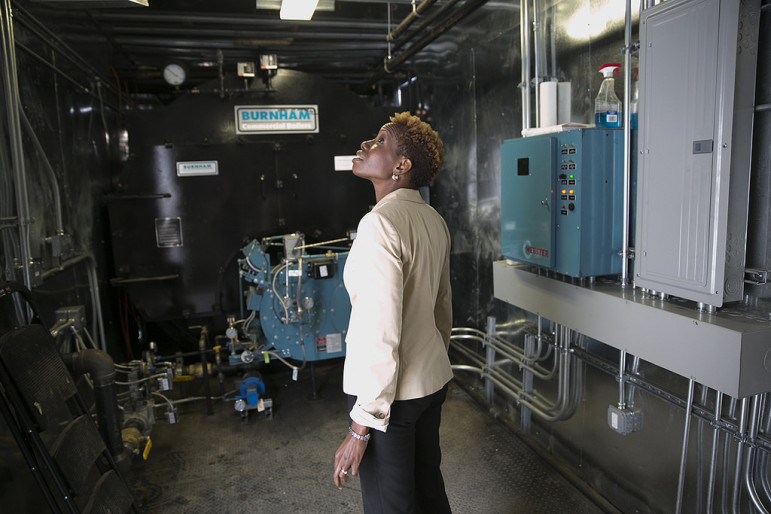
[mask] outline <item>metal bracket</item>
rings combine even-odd
[[[771,270],[766,270],[754,268],[746,268],[744,275],[744,282],[747,283],[757,285],[762,285],[768,283],[768,276]]]

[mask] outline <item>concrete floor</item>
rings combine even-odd
[[[207,415],[203,401],[180,404],[180,423],[172,425],[166,423],[162,407],[156,411],[159,421],[152,432],[152,449],[146,461],[136,460],[127,479],[147,513],[359,513],[362,509],[358,479],[352,479],[341,492],[332,483],[333,456],[347,429],[346,399],[341,390],[342,361],[315,364],[315,382],[319,397],[313,400],[311,376],[308,368],[302,371],[297,382],[291,380],[291,372],[286,368],[272,366],[263,370],[267,397],[275,401],[271,420],[255,412],[245,424],[234,410],[232,401],[213,401],[213,415]],[[592,513],[605,512],[560,475],[501,423],[494,419],[459,386],[452,382],[444,409],[441,431],[444,475],[450,503],[455,513]],[[201,395],[199,383],[178,384],[169,396],[173,398]],[[225,385],[232,384],[232,378],[226,378]],[[211,392],[220,394],[218,385]]]

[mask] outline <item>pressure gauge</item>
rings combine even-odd
[[[163,70],[163,77],[165,81],[169,84],[174,86],[178,86],[184,83],[186,79],[187,73],[186,69],[182,65],[175,63],[170,63],[165,66]]]
[[[237,336],[237,331],[236,329],[232,327],[228,327],[225,332],[226,337],[230,339],[235,339]]]

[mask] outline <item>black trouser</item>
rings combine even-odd
[[[390,419],[387,431],[370,430],[371,437],[359,468],[364,510],[366,514],[408,514],[413,513],[442,514],[451,512],[440,468],[441,458],[439,431],[442,406],[449,386],[445,385],[441,390],[426,397],[403,401],[396,401],[392,404]],[[349,397],[349,408],[353,406],[356,397]]]

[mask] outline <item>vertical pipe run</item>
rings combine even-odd
[[[526,334],[524,338],[524,349],[525,359],[523,362],[528,365],[533,364],[535,342],[534,341],[534,336],[530,334]],[[530,434],[530,429],[532,413],[530,408],[524,403],[521,404],[520,424],[522,431],[526,434]],[[522,391],[527,397],[531,397],[533,390],[533,373],[526,368],[522,369]]]
[[[494,385],[488,376],[485,380],[485,394],[488,404],[492,406],[494,398]],[[486,366],[491,370],[495,365],[495,351],[491,344],[487,344],[485,349],[486,353]],[[496,332],[496,318],[492,316],[488,316],[487,321],[487,335],[491,338],[495,336]]]
[[[682,513],[682,506],[684,483],[685,472],[687,452],[691,419],[695,380],[692,376],[689,381],[688,396],[685,417],[683,442],[681,454],[680,470],[679,474],[676,507],[675,512],[678,514]]]
[[[213,411],[211,399],[208,368],[208,359],[206,354],[206,350],[208,335],[208,328],[203,326],[199,340],[199,349],[202,367],[202,379],[204,384],[204,388],[206,408],[207,415],[213,415]]]
[[[759,426],[760,412],[760,406],[762,402],[763,394],[757,394],[752,399],[751,418],[749,428],[749,441],[747,445],[747,456],[744,471],[744,482],[752,502],[756,509],[762,514],[767,514],[769,512],[763,504],[757,492],[753,475],[755,451],[756,451],[756,444]]]
[[[2,13],[0,13],[3,51],[3,78],[5,87],[8,122],[16,199],[17,216],[19,225],[19,240],[23,274],[23,283],[28,289],[32,290],[30,267],[31,253],[29,236],[30,232],[29,226],[30,222],[29,201],[26,178],[19,111],[21,104],[18,85],[15,46],[15,39],[13,31],[11,0],[5,0],[2,4]]]
[[[736,456],[736,463],[733,488],[732,505],[732,513],[737,514],[741,513],[739,508],[741,492],[741,473],[744,455],[744,445],[746,441],[747,429],[747,415],[749,398],[744,398],[741,402],[741,409],[737,434],[738,442]]]
[[[520,0],[520,33],[521,55],[521,83],[520,85],[522,93],[522,130],[531,128],[530,85],[530,33],[529,28],[530,24],[529,13],[529,0]]]
[[[629,231],[630,215],[629,211],[630,207],[631,149],[631,116],[630,109],[631,87],[631,0],[626,0],[625,17],[624,73],[624,98],[623,102],[624,116],[624,126],[623,197],[622,243],[621,260],[622,258],[621,281],[622,288],[626,286],[628,281]]]
[[[713,431],[712,444],[712,450],[710,464],[710,470],[708,482],[707,503],[706,512],[713,512],[716,469],[719,435],[719,425],[721,418],[722,401],[723,393],[716,391],[715,407]]]
[[[624,377],[626,366],[626,350],[621,350],[620,354],[619,367],[618,379],[619,385],[619,396],[618,407],[622,410],[626,408],[625,394],[624,387]]]
[[[541,32],[539,15],[538,10],[537,0],[533,0],[533,10],[532,14],[533,26],[533,35],[532,46],[534,57],[534,75],[533,82],[535,99],[534,103],[536,116],[535,127],[541,127],[540,96],[540,84],[542,79],[541,52]]]

